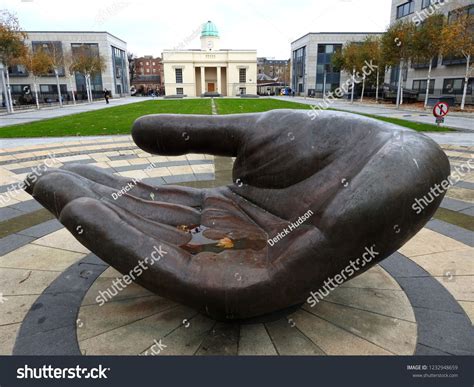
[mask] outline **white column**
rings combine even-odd
[[[201,75],[201,94],[204,94],[206,92],[205,87],[205,67],[203,66],[200,67]]]
[[[217,91],[220,95],[221,93],[221,68],[219,65],[217,68]]]

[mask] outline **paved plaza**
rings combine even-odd
[[[338,288],[314,307],[302,305],[259,319],[230,323],[214,321],[187,307],[157,296],[135,284],[130,285],[101,307],[95,297],[107,290],[120,274],[86,249],[54,217],[22,190],[8,195],[8,188],[23,180],[32,167],[45,162],[53,153],[57,162],[55,167],[71,163],[96,165],[121,176],[139,179],[150,184],[181,184],[197,187],[210,187],[231,182],[232,159],[202,155],[173,157],[153,156],[136,147],[129,136],[111,136],[99,138],[74,138],[66,140],[7,140],[0,152],[0,193],[4,199],[0,203],[0,354],[32,355],[51,354],[120,355],[150,354],[161,343],[159,355],[339,355],[474,355],[473,327],[474,319],[474,173],[466,174],[448,193],[433,219],[412,239],[388,259]],[[443,148],[449,158],[453,169],[474,157],[474,147],[444,144]]]

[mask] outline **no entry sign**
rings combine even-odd
[[[433,111],[433,115],[438,118],[444,117],[448,114],[449,110],[449,105],[445,102],[438,102],[434,107]]]

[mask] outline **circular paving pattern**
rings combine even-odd
[[[396,253],[379,265],[339,287],[313,308],[307,304],[256,320],[240,322],[216,322],[189,308],[157,296],[134,283],[118,293],[101,307],[96,298],[109,288],[119,274],[77,242],[70,233],[26,195],[20,193],[0,209],[0,309],[0,354],[34,355],[48,354],[61,355],[135,355],[139,354],[178,355],[459,355],[474,354],[474,257],[472,223],[474,212],[474,176],[471,172],[450,190],[435,218],[419,233]],[[103,140],[101,145],[84,142],[47,145],[60,155],[74,152],[74,156],[61,156],[61,163],[86,162],[107,168],[112,172],[131,177],[139,175],[151,184],[180,183],[196,186],[220,185],[228,179],[231,161],[199,155],[189,155],[183,158],[155,158],[135,148],[128,137]],[[13,181],[20,181],[29,168],[46,157],[49,151],[37,146],[34,152],[27,147],[0,152],[0,191],[4,192]],[[453,168],[464,163],[467,157],[472,157],[472,150],[460,147],[445,147]],[[145,173],[144,168],[152,162],[158,165],[156,169]]]

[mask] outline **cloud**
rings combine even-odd
[[[219,29],[221,40],[221,48],[240,48],[257,49],[258,55],[280,58],[290,58],[290,42],[309,32],[359,32],[382,31],[389,23],[391,0],[333,0],[329,2],[325,0],[300,0],[296,1],[276,0],[271,2],[260,0],[243,0],[239,2],[224,2],[217,0],[166,2],[139,0],[82,0],[78,2],[65,2],[61,0],[0,0],[0,8],[6,8],[17,13],[24,30],[90,30],[107,31],[126,41],[130,51],[138,55],[160,55],[163,49],[169,49],[179,45],[188,38],[199,25],[208,20],[214,21]],[[199,36],[189,43],[188,48],[200,48]]]

